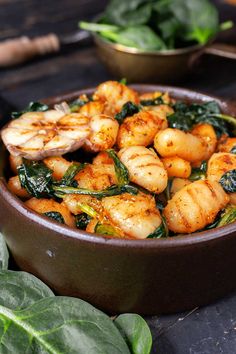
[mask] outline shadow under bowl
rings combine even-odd
[[[26,208],[23,203],[7,189],[4,171],[7,165],[7,153],[1,145],[0,188],[0,231],[4,234],[8,247],[17,266],[37,276],[47,284],[58,294],[79,297],[89,302],[100,309],[113,314],[125,312],[135,312],[148,315],[181,311],[207,304],[225,295],[236,288],[236,259],[235,255],[236,243],[236,223],[219,228],[195,234],[164,239],[132,240],[106,238],[61,225]],[[140,92],[161,91],[167,91],[176,99],[192,102],[206,102],[216,98],[183,89],[162,86],[144,85],[132,86]],[[92,93],[92,89],[75,92],[47,100],[51,104],[74,99],[82,93]],[[236,115],[236,108],[221,100],[217,100],[221,107],[222,111],[228,114]]]

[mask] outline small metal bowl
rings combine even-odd
[[[102,61],[116,78],[126,78],[129,83],[135,82],[146,83],[171,83],[178,82],[187,76],[197,59],[204,53],[220,56],[227,58],[236,59],[236,47],[224,44],[211,44],[211,41],[205,45],[195,45],[179,49],[160,51],[142,51],[138,49],[111,42],[102,38],[102,37],[94,33],[93,37],[97,47],[98,54]]]

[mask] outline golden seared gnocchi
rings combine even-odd
[[[166,157],[161,159],[162,162],[167,172],[168,176],[168,177],[172,177],[187,178],[191,175],[191,166],[190,162],[183,159],[177,156],[172,156],[174,157]]]
[[[102,199],[102,204],[106,218],[113,225],[124,231],[125,235],[131,238],[143,239],[147,237],[151,234],[161,225],[162,221],[159,211],[156,207],[154,198],[148,195],[141,193],[136,194],[138,195],[133,195],[126,193],[112,197],[106,197]]]
[[[85,141],[83,147],[86,151],[91,152],[97,152],[105,150],[112,147],[115,144],[119,128],[118,122],[112,117],[105,115],[96,115],[91,118],[90,123],[91,132]]]
[[[61,222],[71,227],[75,227],[75,221],[73,216],[70,212],[66,206],[51,199],[43,199],[31,198],[25,202],[26,206],[31,209],[37,212],[38,213],[48,216],[55,220],[57,220],[56,216],[60,215],[62,217]],[[52,215],[51,216],[47,215],[48,213]],[[53,212],[55,216],[54,218],[53,216]],[[60,214],[55,214],[55,213],[59,213]]]
[[[121,125],[118,133],[117,140],[117,144],[120,149],[124,147],[140,145],[145,146],[151,145],[155,136],[158,131],[167,127],[166,113],[162,114],[154,111],[142,111],[130,117],[127,117]]]
[[[167,128],[157,133],[154,140],[154,146],[157,152],[163,157],[170,157],[177,156],[187,161],[192,162],[199,161],[203,160],[206,154],[207,150],[207,145],[204,139],[200,136],[196,136],[190,133],[177,129]]]
[[[163,164],[155,152],[148,149],[142,146],[134,146],[130,147],[124,148],[119,151],[118,155],[123,164],[126,166],[129,172],[130,181],[133,182],[154,193],[159,193],[163,192],[167,185],[168,179],[167,172],[164,167]]]
[[[192,130],[191,133],[197,136],[198,136],[202,137],[204,141],[205,141],[207,146],[205,155],[203,158],[204,160],[208,160],[215,151],[216,150],[217,140],[217,136],[215,131],[213,127],[209,124],[202,124],[204,123],[196,125]]]
[[[166,92],[139,92],[118,81],[106,81],[98,86],[93,95],[82,94],[74,102],[64,102],[57,104],[52,108],[36,103],[39,111],[19,114],[19,118],[12,121],[1,131],[1,136],[10,154],[9,161],[8,188],[12,193],[21,198],[27,207],[34,211],[72,227],[102,236],[115,238],[142,239],[158,238],[193,233],[215,227],[220,227],[236,221],[236,119],[221,113],[217,102],[189,103],[177,101]]]
[[[229,200],[228,196],[218,182],[206,180],[204,181],[196,181],[179,190],[168,203],[164,210],[164,215],[170,230],[176,233],[191,233],[202,229],[209,224],[213,222],[218,212],[228,204]]]

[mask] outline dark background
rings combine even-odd
[[[28,64],[0,71],[0,96],[8,100],[10,104],[20,108],[26,106],[28,102],[72,90],[96,85],[100,82],[112,78],[97,58],[95,49],[92,44],[88,46],[74,46],[55,56],[49,56],[45,58],[36,59]],[[153,353],[162,354],[236,354],[236,295],[233,295],[207,307],[197,309],[181,314],[162,316],[155,316],[146,318],[151,328],[154,342]],[[96,14],[102,11],[107,1],[83,0],[0,0],[0,40],[16,37],[22,35],[36,36],[54,32],[61,35],[73,32],[77,29],[77,21],[83,19],[90,19]],[[220,96],[236,103],[236,61],[204,55],[201,59],[198,66],[185,82],[181,82],[180,86],[191,88]],[[221,20],[230,19],[236,20],[236,6],[230,6],[219,0],[215,1],[220,8]],[[236,45],[236,32],[235,28],[220,36],[219,40]],[[0,102],[0,110],[5,107]],[[191,276],[191,268],[188,275]]]

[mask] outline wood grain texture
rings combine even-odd
[[[50,56],[32,61],[26,65],[0,71],[0,95],[19,108],[23,108],[30,101],[85,87],[95,86],[101,81],[112,78],[97,58],[95,48],[74,46],[69,50],[56,56]],[[207,307],[183,313],[166,316],[154,316],[147,319],[152,331],[154,343],[152,354],[236,354],[236,294],[231,296]],[[51,0],[0,0],[0,21],[1,25],[0,40],[21,35],[35,36],[53,32],[60,34],[73,32],[77,27],[78,19],[89,19],[101,11],[107,2],[106,0]],[[199,64],[185,82],[179,83],[182,86],[220,96],[236,101],[236,61],[228,60],[205,55],[200,59]],[[223,4],[221,0],[216,1],[221,5],[221,19],[231,18],[236,20],[236,7]],[[235,29],[221,35],[221,40],[236,44],[236,33]],[[0,101],[0,111],[9,112],[9,105]]]

